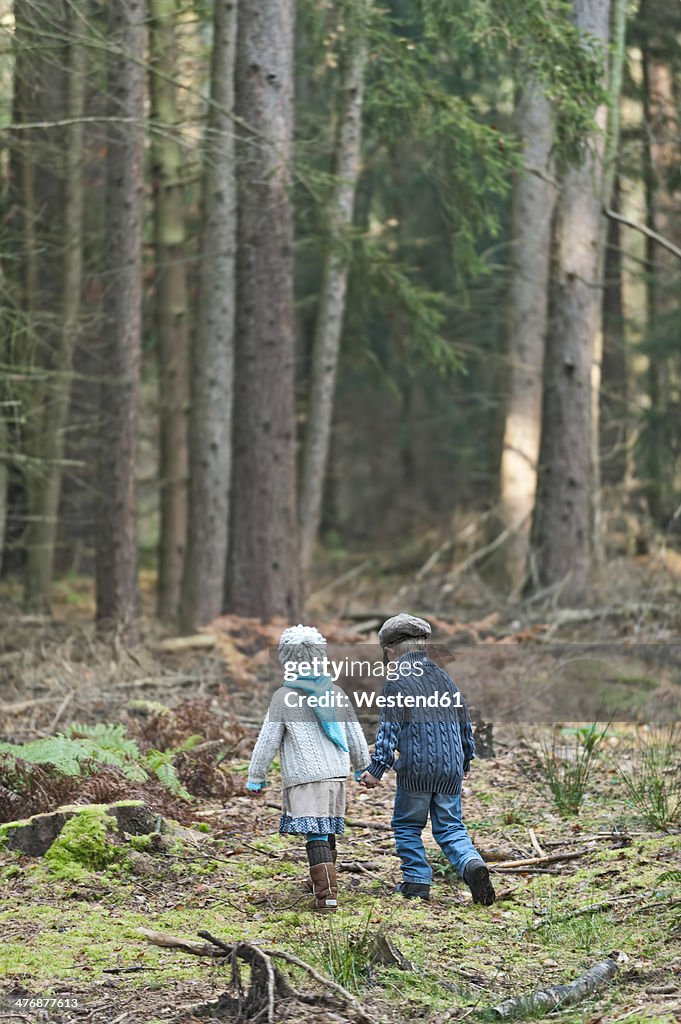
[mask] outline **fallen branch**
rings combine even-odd
[[[647,226],[633,221],[604,206],[603,211],[604,215],[609,218],[633,229],[640,232],[655,241],[681,260],[681,250],[668,239]]]
[[[475,551],[457,566],[454,567],[448,575],[448,578],[451,582],[457,580],[480,561],[488,555],[491,554],[499,548],[512,536],[519,532],[523,527],[530,515],[529,511],[518,524],[514,526],[505,528],[494,540],[479,549]]]
[[[53,697],[36,698],[8,704],[4,704],[0,705],[0,713],[12,715],[20,714],[37,706],[54,703],[61,698],[58,696],[51,696]]]
[[[166,932],[155,931],[142,926],[138,927],[138,933],[145,937],[150,943],[160,947],[172,949],[180,949],[193,955],[215,957],[220,957],[226,955],[217,950],[214,946],[206,942],[202,943],[174,936]]]
[[[571,1005],[584,999],[613,978],[619,969],[616,958],[620,954],[613,954],[609,958],[596,964],[575,980],[569,983],[550,987],[527,996],[512,997],[492,1008],[492,1012],[500,1019],[505,1020],[533,1014],[544,1013]]]
[[[216,646],[218,639],[214,633],[199,633],[192,635],[167,638],[150,646],[152,650],[159,653],[175,653],[190,650],[212,649]]]
[[[273,963],[272,958],[278,958],[299,968],[322,986],[340,996],[352,1009],[360,1024],[373,1024],[372,1020],[358,1001],[347,989],[333,981],[296,956],[282,950],[265,950],[254,944],[246,942],[226,943],[204,930],[198,932],[199,936],[207,941],[201,943],[139,926],[138,932],[152,944],[214,959],[229,959],[232,964],[233,976],[240,985],[237,959],[241,959],[252,967],[250,985],[245,1002],[242,1007],[244,1014],[252,1019],[259,1018],[266,1012],[266,1019],[270,1022],[274,1021],[275,999],[295,998],[305,1002],[312,1002],[313,998],[304,993],[298,993]]]
[[[564,853],[560,853],[531,858],[501,862],[496,863],[492,862],[493,869],[498,870],[508,868],[515,868],[526,867],[537,865],[541,865],[578,858],[589,852],[587,848],[583,848],[575,851]]]
[[[323,975],[304,961],[293,955],[279,950],[268,950],[267,955],[271,957],[277,957],[300,968],[321,985],[339,994],[353,1009],[358,1019],[364,1024],[374,1024],[361,1005],[345,988]]]
[[[628,893],[618,896],[612,897],[601,902],[589,904],[580,908],[575,909],[557,917],[547,917],[547,919],[525,929],[523,935],[533,932],[539,931],[548,925],[556,925],[580,916],[598,913],[609,909],[616,903],[634,899],[639,901],[640,897],[638,893]]]

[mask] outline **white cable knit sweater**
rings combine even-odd
[[[293,692],[290,687],[280,687],[274,694],[254,749],[249,768],[248,783],[263,783],[274,758],[279,754],[281,767],[282,783],[285,788],[306,783],[347,777],[351,767],[355,770],[364,770],[370,762],[370,754],[363,731],[351,707],[344,710],[342,723],[349,752],[343,751],[327,737],[313,709],[304,705],[293,712],[284,704],[285,696]],[[333,692],[343,694],[339,687],[333,686]]]

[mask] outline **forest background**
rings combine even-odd
[[[73,601],[83,586],[100,624],[136,634],[140,573],[161,621],[193,630],[223,613],[297,619],[311,590],[349,572],[407,572],[473,565],[490,600],[540,594],[559,604],[588,604],[601,566],[679,545],[681,179],[678,83],[680,11],[674,0],[474,0],[470,2],[326,0],[148,0],[5,0],[0,13],[4,39],[0,57],[2,291],[0,433],[0,543],[6,592],[39,612],[51,608],[57,579]],[[445,612],[453,599],[446,585],[426,603]]]

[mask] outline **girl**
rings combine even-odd
[[[278,656],[285,673],[285,683],[274,693],[251,758],[247,789],[259,792],[266,784],[267,773],[275,756],[280,757],[283,791],[279,833],[305,836],[315,911],[330,912],[337,910],[337,888],[335,835],[343,833],[347,776],[352,764],[357,779],[371,760],[365,737],[348,698],[320,669],[326,658],[326,640],[316,628],[299,624],[284,630],[279,641]]]

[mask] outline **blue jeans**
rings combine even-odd
[[[462,821],[461,796],[428,792],[410,792],[397,786],[392,823],[397,852],[401,860],[404,881],[430,884],[432,880],[432,870],[427,860],[421,834],[430,813],[433,835],[448,860],[462,877],[466,864],[473,859],[482,859],[474,846]]]

